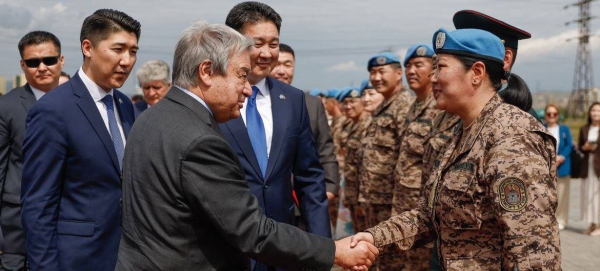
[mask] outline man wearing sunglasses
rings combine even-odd
[[[25,75],[27,82],[23,87],[16,88],[0,98],[0,224],[5,242],[5,248],[0,257],[0,270],[25,270],[25,257],[26,253],[25,238],[21,222],[21,205],[20,200],[22,169],[22,146],[25,130],[26,117],[29,110],[43,95],[58,86],[58,82],[64,63],[64,58],[61,54],[61,44],[57,37],[51,33],[43,31],[34,31],[23,36],[18,45],[19,52],[21,57],[20,65]]]
[[[121,233],[121,219],[120,208],[122,160],[127,136],[134,120],[133,107],[128,97],[118,91],[128,77],[135,63],[141,29],[140,23],[123,12],[109,9],[101,9],[84,19],[80,34],[81,50],[84,57],[82,66],[68,82],[61,85],[44,97],[29,110],[23,146],[22,220],[26,235],[27,258],[29,270],[76,271],[83,270],[114,271]]]

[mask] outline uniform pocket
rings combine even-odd
[[[440,203],[444,212],[440,212],[441,216],[442,226],[452,229],[460,230],[463,229],[479,229],[481,226],[481,222],[478,205],[473,196],[474,191],[473,187],[475,179],[475,173],[468,171],[450,169],[445,175],[441,184],[442,186],[439,196]]]
[[[59,220],[57,226],[57,233],[64,235],[87,236],[93,236],[95,230],[95,226],[93,222],[73,221],[64,221]]]

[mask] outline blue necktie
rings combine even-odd
[[[124,152],[124,147],[119,128],[117,122],[115,114],[113,100],[112,95],[106,95],[102,100],[106,106],[109,124],[109,128],[112,140],[117,156],[119,165],[119,169],[122,170],[122,163]]]
[[[261,170],[262,176],[265,177],[266,173],[266,169],[268,161],[266,139],[265,131],[263,122],[261,117],[258,111],[256,103],[256,97],[259,91],[258,87],[252,86],[252,95],[249,99],[247,104],[246,115],[246,124],[250,140]]]

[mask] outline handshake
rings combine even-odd
[[[379,250],[374,245],[374,241],[373,237],[370,233],[362,232],[355,235],[339,240],[335,241],[335,248],[336,246],[334,264],[350,270],[357,271],[368,270],[379,253]]]

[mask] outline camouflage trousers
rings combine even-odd
[[[375,261],[372,266],[370,270],[389,271],[397,271],[404,270],[404,258],[401,254],[403,253],[398,250],[396,246],[389,246],[389,249],[384,251],[380,251],[380,255]],[[367,204],[366,212],[367,214],[367,225],[369,228],[377,225],[381,222],[388,220],[391,216],[392,204]]]
[[[355,204],[349,204],[348,208],[349,208],[352,220],[352,225],[355,233],[362,232],[366,230],[367,229],[366,210],[366,204],[362,203],[357,203]]]

